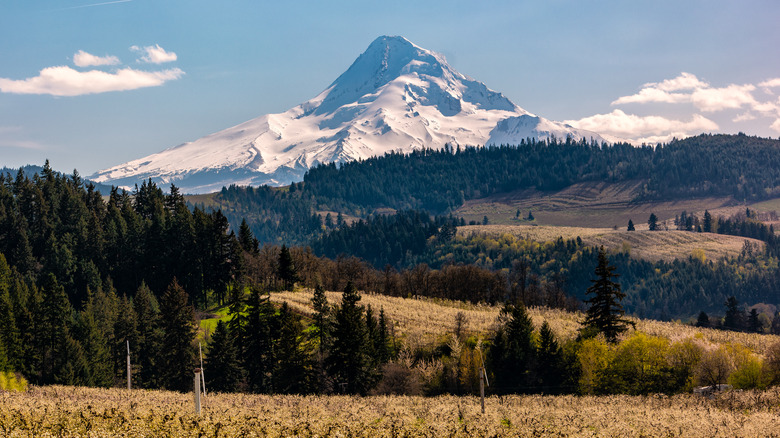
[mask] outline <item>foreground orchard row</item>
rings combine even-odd
[[[486,415],[480,414],[479,398],[446,396],[430,398],[416,397],[277,396],[230,394],[209,395],[205,400],[202,415],[194,416],[192,395],[158,391],[99,389],[53,386],[32,388],[26,393],[0,393],[0,435],[5,437],[52,436],[76,437],[133,436],[177,437],[198,436],[226,437],[231,436],[380,436],[566,436],[609,437],[652,436],[729,437],[780,436],[780,389],[760,392],[729,392],[710,399],[691,395],[638,397],[624,396],[596,397],[559,396],[525,396],[491,397],[486,400]]]

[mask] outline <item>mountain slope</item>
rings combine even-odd
[[[391,151],[407,152],[424,148],[438,149],[450,144],[482,146],[491,138],[496,142],[516,144],[527,137],[547,138],[551,136],[602,139],[598,134],[582,131],[538,117],[517,106],[501,94],[454,70],[441,55],[419,47],[404,38],[383,36],[375,40],[355,62],[324,91],[314,98],[283,113],[266,115],[182,145],[98,172],[92,177],[97,181],[129,186],[148,177],[162,184],[174,183],[188,193],[200,193],[214,191],[233,183],[240,185],[281,185],[301,180],[307,169],[322,163],[342,163],[385,154]]]

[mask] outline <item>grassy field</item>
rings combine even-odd
[[[389,320],[394,322],[395,334],[413,346],[417,344],[429,344],[443,339],[454,330],[456,313],[461,312],[466,316],[465,330],[473,335],[485,337],[489,336],[494,329],[501,307],[497,306],[475,305],[445,300],[399,298],[375,294],[363,294],[359,305],[371,305],[376,312],[383,308]],[[636,324],[637,330],[674,341],[695,338],[700,342],[714,346],[726,343],[736,343],[746,346],[761,356],[769,346],[780,340],[780,336],[742,333],[698,328],[676,322],[664,322],[631,318]],[[568,339],[575,337],[585,314],[545,308],[529,308],[529,313],[537,330],[546,319],[559,338]],[[308,291],[273,293],[271,297],[274,302],[287,302],[292,309],[304,315],[313,315],[311,303],[312,292]],[[342,293],[326,292],[330,304],[340,303]]]
[[[624,229],[550,226],[515,225],[478,225],[458,227],[458,235],[465,236],[474,233],[486,233],[492,235],[510,234],[520,238],[543,242],[555,240],[558,236],[568,239],[581,238],[587,246],[603,246],[607,249],[619,251],[629,249],[632,256],[652,261],[663,260],[671,261],[676,258],[684,259],[701,250],[707,260],[715,260],[725,257],[733,257],[739,255],[746,240],[750,241],[759,247],[763,247],[763,242],[754,239],[709,233],[699,233],[679,231],[639,231],[629,232]]]
[[[737,437],[780,436],[780,389],[757,392],[732,392],[721,394],[711,399],[692,395],[638,397],[634,396],[522,396],[486,397],[484,415],[477,397],[442,396],[429,398],[402,396],[278,396],[231,394],[210,394],[204,398],[201,416],[194,413],[192,395],[161,391],[53,387],[33,387],[29,392],[0,393],[0,434],[5,437],[298,437],[523,437],[546,436],[589,437],[638,437],[661,436],[700,437]]]

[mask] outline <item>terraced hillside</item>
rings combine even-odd
[[[536,225],[572,226],[602,228],[615,226],[625,229],[629,219],[633,221],[638,229],[647,228],[646,221],[651,213],[655,213],[661,222],[671,219],[682,211],[697,212],[707,209],[713,210],[740,205],[732,197],[711,197],[659,202],[639,202],[633,201],[645,181],[631,181],[620,183],[592,182],[576,183],[560,191],[542,192],[535,190],[519,190],[467,201],[455,212],[455,216],[462,216],[468,222],[473,220],[481,223],[486,215],[492,224],[520,224],[531,211]],[[515,216],[520,209],[520,218]]]
[[[645,223],[644,230],[629,232],[624,229],[553,226],[516,225],[482,225],[458,227],[458,234],[464,236],[476,233],[486,233],[490,235],[510,234],[518,237],[542,242],[554,240],[560,236],[565,239],[574,239],[579,236],[586,245],[603,246],[608,250],[619,251],[629,250],[632,256],[652,261],[682,259],[692,256],[699,257],[704,256],[706,260],[717,260],[723,257],[733,257],[739,255],[747,240],[761,249],[765,243],[755,239],[710,233],[699,233],[683,231],[648,231]]]

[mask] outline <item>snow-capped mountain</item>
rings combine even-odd
[[[517,106],[501,94],[454,70],[441,55],[422,48],[401,37],[384,36],[375,40],[355,62],[324,91],[314,98],[283,113],[265,115],[194,141],[98,172],[90,179],[121,186],[129,186],[148,178],[163,184],[175,183],[184,193],[202,193],[215,191],[226,185],[281,185],[301,180],[308,169],[321,163],[339,163],[381,155],[391,151],[409,151],[422,148],[441,148],[448,143],[454,145],[516,144],[528,137],[547,138],[551,135],[561,138],[568,136],[601,139],[597,134],[538,117]]]
[[[564,140],[568,137],[577,140],[584,138],[588,142],[594,140],[600,143],[610,141],[604,137],[594,132],[575,128],[570,125],[548,120],[534,115],[527,114],[509,117],[498,122],[491,132],[488,140],[484,144],[488,146],[507,145],[518,145],[522,140],[533,138],[540,140],[548,140],[554,138]]]

